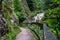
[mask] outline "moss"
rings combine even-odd
[[[6,34],[6,40],[14,40],[16,36],[20,31],[19,26],[18,28],[18,24],[15,25],[17,25],[15,29],[14,27],[11,23],[9,13],[10,10],[6,8],[8,7],[6,3],[6,5],[3,4],[3,10],[4,16],[6,20],[6,22],[10,31],[8,32],[10,33]],[[13,14],[13,13],[12,12],[12,14]]]

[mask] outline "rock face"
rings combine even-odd
[[[41,13],[37,14],[33,19],[32,22],[36,22],[38,19],[39,21],[42,20],[45,14],[46,13]]]
[[[35,40],[30,31],[30,30],[25,28],[21,28],[22,31],[20,31],[22,32],[18,34],[16,38],[16,40]]]
[[[9,30],[7,25],[4,20],[4,18],[0,18],[0,36],[1,36],[5,35],[8,31]]]
[[[2,0],[0,0],[0,37],[5,35],[8,31],[8,27],[4,18],[2,8]]]

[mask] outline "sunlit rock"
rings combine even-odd
[[[12,18],[11,21],[12,25],[14,25],[14,20]]]
[[[40,13],[38,14],[34,17],[33,18],[32,22],[36,22],[38,19],[39,21],[42,20],[45,14],[46,13]]]

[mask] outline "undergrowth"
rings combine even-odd
[[[16,36],[20,31],[20,29],[18,28],[14,28],[14,30],[13,30],[8,34],[6,34],[6,40],[15,40]]]

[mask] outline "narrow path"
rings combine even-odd
[[[29,29],[25,28],[21,28],[20,27],[21,31],[16,37],[16,40],[35,40],[35,39],[32,35]]]

